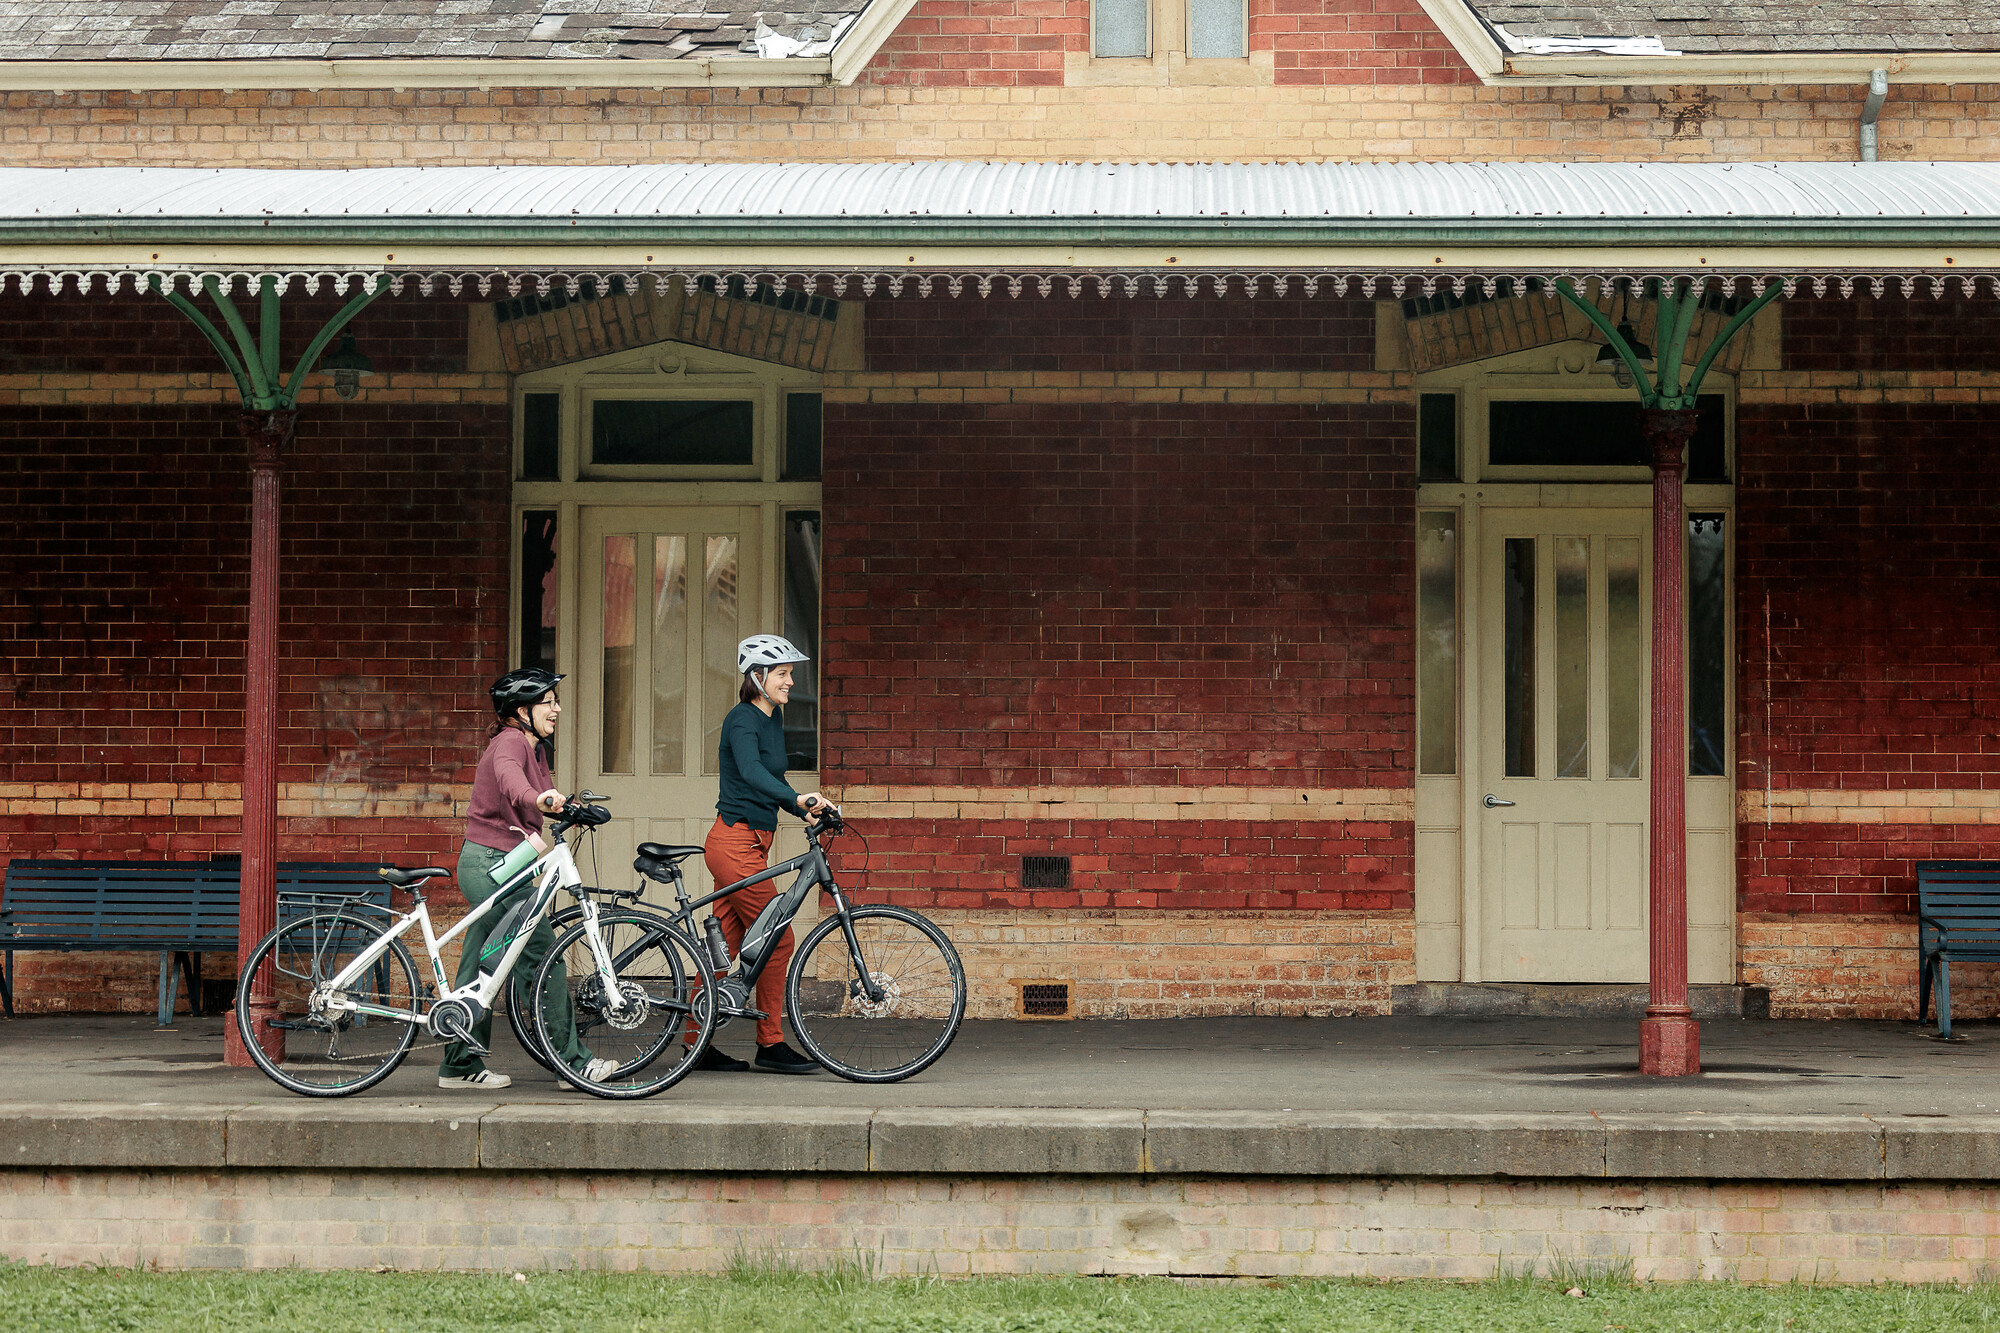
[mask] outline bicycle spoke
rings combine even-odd
[[[587,930],[580,923],[562,935],[531,985],[539,1041],[570,1073],[564,1076],[595,1095],[614,1098],[648,1096],[678,1081],[692,1066],[712,1029],[712,1020],[697,999],[703,983],[701,966],[691,944],[664,919],[640,912],[601,914],[597,927],[616,982],[609,985],[599,971]],[[614,1070],[589,1072],[600,1061],[615,1062]]]
[[[892,1081],[912,1075],[933,1062],[951,1042],[963,1015],[965,991],[962,969],[948,941],[928,922],[899,908],[856,908],[851,919],[862,963],[858,966],[837,918],[828,918],[809,935],[788,979],[788,1004],[797,1034],[815,1058],[838,1074],[859,1081]]]
[[[265,1073],[287,1088],[310,1095],[339,1095],[360,1090],[385,1077],[406,1054],[415,1034],[409,1024],[352,1012],[344,1006],[358,1002],[408,1013],[415,1009],[415,974],[406,951],[396,943],[346,987],[334,992],[327,983],[374,943],[380,932],[367,922],[329,914],[288,923],[261,944],[239,983],[239,1023],[247,1021],[251,978],[268,967],[275,1006],[273,1028],[282,1035],[282,1054],[275,1056],[256,1048],[251,1053]]]

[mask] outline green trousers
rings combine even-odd
[[[580,1069],[593,1057],[576,1034],[573,1007],[564,966],[559,962],[552,968],[549,1017],[558,1056],[573,1068]],[[469,907],[477,907],[502,889],[492,873],[508,853],[467,841],[462,848],[457,865],[457,884]],[[537,922],[511,974],[508,1002],[525,1004],[537,970],[554,945],[554,933],[545,913]],[[481,950],[507,909],[501,905],[473,924],[462,937],[462,954],[453,987],[466,986],[477,978]],[[464,1077],[482,1069],[485,1062],[463,1043],[449,1043],[439,1069],[440,1077]],[[492,1014],[488,1013],[472,1030],[479,1044],[491,1048]]]

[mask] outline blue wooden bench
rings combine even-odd
[[[87,861],[15,860],[8,864],[0,904],[0,1004],[11,1018],[15,952],[139,951],[159,953],[158,1020],[162,1027],[171,1024],[180,976],[187,979],[191,1012],[201,1014],[200,954],[237,951],[240,866],[232,861]],[[281,922],[357,897],[386,910],[391,886],[379,877],[377,862],[280,862],[276,871]]]
[[[1939,1037],[1951,1037],[1949,968],[1953,961],[2000,961],[2000,861],[1927,861],[1917,863],[1919,895],[1919,1022],[1925,1021],[1935,975]]]

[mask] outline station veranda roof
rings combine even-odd
[[[106,167],[0,169],[0,291],[199,290],[205,277],[245,292],[274,275],[283,290],[372,287],[493,297],[581,290],[587,283],[743,279],[846,296],[915,291],[1005,296],[1320,293],[1406,298],[1528,281],[1694,278],[1751,294],[1778,282],[1786,292],[2000,295],[2000,164],[1968,162],[1810,163],[1388,163],[1090,164],[934,162],[912,163],[377,168],[333,171]]]

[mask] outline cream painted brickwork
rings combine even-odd
[[[14,165],[299,166],[661,162],[711,160],[864,161],[942,159],[1075,160],[1852,160],[1863,85],[1849,86],[1632,88],[1490,88],[1479,86],[928,88],[870,86],[782,90],[509,90],[16,93],[0,98],[0,149]],[[2000,138],[2000,87],[1897,85],[1881,120],[1881,157],[1892,159],[1990,159]]]
[[[238,402],[238,389],[227,372],[182,374],[86,373],[55,372],[0,374],[0,406],[22,405],[135,404],[161,405]],[[376,404],[423,403],[507,404],[510,400],[510,377],[503,373],[435,373],[401,372],[374,375],[362,383],[355,402]],[[315,376],[298,398],[301,407],[337,404],[331,383]]]
[[[236,783],[0,783],[0,819],[34,815],[233,817],[241,815],[241,789]],[[326,783],[281,783],[278,794],[278,812],[281,817],[331,818],[352,817],[464,820],[470,784],[403,784],[387,787]]]
[[[1312,911],[1203,913],[1136,909],[925,909],[959,951],[967,976],[969,1018],[1007,1018],[1015,1014],[1015,982],[1022,979],[1068,981],[1076,1017],[1138,1019],[1265,1015],[1316,1017],[1389,1014],[1391,986],[1415,982],[1413,914]]]
[[[1957,789],[1925,790],[1778,790],[1740,791],[1738,798],[1738,819],[1744,823],[1824,823],[1912,825],[1937,824],[2000,824],[2000,790]]]
[[[1062,371],[868,372],[828,372],[823,390],[828,402],[877,404],[1146,403],[1410,403],[1412,378],[1401,372],[1305,372],[1259,371],[1115,372]]]
[[[1772,1018],[1916,1020],[1917,1016],[1917,927],[1915,919],[1880,915],[1740,913],[1737,928],[1740,985],[1768,987]],[[1951,968],[1953,1021],[2000,1015],[2000,966],[1959,963]]]
[[[1900,371],[1832,370],[1796,371],[1754,370],[1741,372],[1738,378],[1738,403],[1945,404],[2000,402],[2000,371]]]
[[[1407,821],[1414,817],[1414,790],[1404,788],[1304,789],[1260,787],[1131,787],[1077,788],[851,786],[832,794],[852,818],[998,819],[1293,820]]]
[[[723,1271],[739,1253],[779,1252],[809,1268],[875,1255],[884,1274],[1136,1273],[1210,1275],[1478,1279],[1559,1259],[1630,1259],[1640,1280],[1734,1279],[1750,1282],[1966,1282],[1986,1278],[2000,1255],[2000,1188],[1960,1186],[1457,1181],[1370,1179],[860,1176],[277,1171],[155,1172],[59,1169],[0,1171],[0,1253],[24,1263],[167,1268]]]

